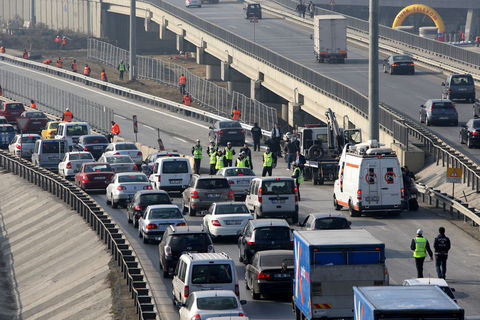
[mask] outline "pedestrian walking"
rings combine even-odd
[[[215,175],[216,171],[215,169],[216,163],[217,147],[215,144],[214,140],[211,140],[210,143],[209,147],[207,148],[207,152],[209,156],[210,160],[209,165],[210,163],[209,174],[211,175]]]
[[[296,7],[297,16],[300,17],[301,17],[301,9],[302,11],[301,3],[298,3]]]
[[[246,157],[249,164],[248,168],[252,169],[253,171],[253,160],[252,156],[251,151],[249,148],[247,143],[244,143],[244,144],[243,148],[240,149],[240,153],[243,152],[245,153],[245,157]]]
[[[122,80],[124,79],[124,73],[126,70],[126,65],[124,61],[123,60],[119,63],[118,67],[119,73],[119,79]]]
[[[304,171],[304,166],[306,162],[306,159],[304,155],[302,155],[299,149],[296,149],[296,153],[294,161],[295,164],[300,168],[303,173]]]
[[[71,64],[72,73],[73,72],[77,72],[77,63],[75,59],[74,59]]]
[[[234,107],[234,109],[232,111],[232,119],[238,121],[240,121],[241,117],[241,111],[236,108],[238,107]]]
[[[292,141],[291,139],[287,139],[287,141],[284,150],[286,154],[287,170],[290,170],[292,162],[295,160],[296,152],[297,151],[296,146]]]
[[[435,238],[434,242],[435,260],[436,269],[438,278],[446,279],[447,261],[448,257],[448,253],[451,247],[451,243],[449,238],[445,234],[445,228],[440,226],[439,231],[439,235]]]
[[[255,122],[253,128],[252,126],[251,132],[254,144],[254,151],[260,151],[260,142],[262,135],[262,131],[260,127],[259,128],[258,123]]]
[[[67,40],[66,36],[63,36],[61,40],[61,49],[64,50],[67,44]]]
[[[300,196],[300,186],[303,182],[303,177],[302,172],[299,166],[297,166],[294,162],[293,167],[294,169],[291,177],[294,179],[295,184],[297,191],[298,201],[302,200],[301,199]]]
[[[271,153],[270,147],[267,147],[265,152],[263,156],[263,164],[262,177],[264,177],[268,174],[270,176],[272,176],[273,156],[272,151]]]
[[[62,68],[63,64],[63,59],[61,57],[58,57],[57,61],[56,59],[56,65],[58,68]]]
[[[31,100],[30,108],[31,107],[33,109],[37,109],[36,102],[35,104],[34,100]]]
[[[22,56],[24,59],[28,59],[29,57],[29,55],[26,49],[24,49]]]
[[[181,94],[183,95],[185,94],[186,84],[186,76],[185,78],[184,74],[181,74],[180,78],[179,76],[179,89]]]
[[[120,130],[119,126],[115,121],[111,121],[112,126],[111,131],[111,133],[109,135],[109,142],[113,142],[115,136],[119,135],[120,134]]]
[[[275,123],[271,133],[272,133],[272,146],[271,146],[273,154],[277,157],[281,157],[281,153],[280,142],[282,138],[283,134],[283,133],[278,123]]]
[[[215,170],[217,171],[225,167],[225,156],[222,151],[223,150],[218,150],[217,153],[216,157],[216,161]]]
[[[198,139],[197,138],[196,143],[192,148],[192,154],[194,158],[194,173],[196,174],[200,174],[200,170],[201,162],[203,155],[202,156],[203,149],[200,143],[200,139]]]
[[[183,98],[184,105],[189,106],[191,105],[192,98],[191,97],[188,93],[189,92],[186,92],[184,97]]]
[[[415,262],[417,271],[417,278],[423,278],[423,267],[424,261],[428,253],[430,257],[430,261],[433,261],[433,254],[429,244],[428,240],[423,237],[423,230],[418,228],[417,232],[417,236],[413,239],[412,239],[410,248],[413,252],[413,257],[415,258]]]
[[[315,9],[315,5],[311,0],[308,5],[308,9],[310,16],[310,18],[313,18],[314,17]]]
[[[224,150],[225,162],[225,167],[231,167],[233,162],[233,156],[236,155],[235,151],[231,144],[231,142],[227,142],[227,145]]]
[[[62,121],[69,122],[71,122],[73,119],[73,114],[70,110],[68,106],[65,110],[65,112],[63,114]]]

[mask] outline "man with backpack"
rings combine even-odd
[[[448,252],[451,247],[450,239],[445,235],[445,228],[440,226],[439,230],[439,234],[434,241],[435,261],[438,278],[442,278],[445,279],[446,275],[446,269],[447,269],[446,265],[448,257]]]

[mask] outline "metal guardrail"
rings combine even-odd
[[[107,247],[121,269],[122,273],[130,292],[135,305],[139,320],[148,319],[157,319],[148,284],[145,280],[143,271],[130,244],[117,225],[113,222],[109,216],[89,195],[73,184],[57,175],[43,168],[36,166],[25,160],[0,150],[0,166],[9,172],[17,175],[51,193],[67,204],[83,218],[97,234]]]
[[[184,74],[187,80],[186,85],[186,91],[190,94],[194,101],[200,104],[210,112],[226,118],[230,117],[234,107],[241,111],[242,117],[242,122],[251,125],[257,122],[261,128],[272,128],[277,121],[277,110],[254,99],[252,99],[238,92],[229,93],[228,90],[192,73],[185,67],[169,62],[163,60],[150,57],[137,55],[137,77],[141,79],[145,79],[159,82],[172,87],[179,88],[178,80],[180,75]],[[129,52],[106,42],[93,38],[89,38],[87,42],[87,57],[101,62],[116,68],[122,60],[126,62],[128,59]]]

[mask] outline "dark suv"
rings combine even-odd
[[[286,220],[282,219],[260,219],[258,220],[250,220],[246,226],[238,240],[239,256],[239,261],[245,264],[251,263],[252,259],[256,252],[260,251],[281,249],[286,250],[293,250],[293,234]]]
[[[203,227],[197,226],[180,226],[178,227],[170,225],[166,230],[158,247],[159,253],[159,261],[160,269],[162,269],[164,277],[168,277],[175,269],[179,259],[182,254],[187,252],[198,253],[210,253],[214,252],[214,248],[213,243],[207,231],[204,230]]]
[[[166,191],[158,190],[142,190],[137,192],[134,196],[133,200],[128,204],[127,209],[127,215],[128,223],[135,221],[134,225],[136,229],[138,226],[138,221],[143,214],[145,209],[150,205],[167,204],[172,204],[171,199]]]
[[[249,19],[253,17],[260,19],[262,19],[261,5],[258,3],[250,3],[245,6],[246,16],[246,18]]]
[[[442,86],[444,87],[442,91],[442,98],[452,100],[457,99],[464,99],[473,103],[475,100],[475,86],[474,81],[472,75],[468,74],[455,74],[448,77],[445,82],[442,82]]]
[[[105,136],[101,135],[84,135],[79,137],[79,142],[73,146],[73,150],[78,151],[89,151],[97,161],[103,153],[105,149],[109,143]]]

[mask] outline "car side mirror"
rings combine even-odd
[[[445,82],[442,82],[441,85],[444,86],[446,85]]]
[[[240,300],[240,304],[242,305],[246,305],[247,303],[247,301],[245,300]]]

